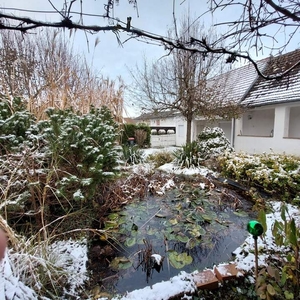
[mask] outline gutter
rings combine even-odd
[[[231,135],[231,145],[234,149],[235,143],[235,132],[236,118],[232,118],[231,128],[232,126]]]

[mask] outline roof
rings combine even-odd
[[[173,117],[178,114],[178,112],[167,110],[165,111],[157,111],[149,113],[145,113],[141,115],[140,116],[135,118],[134,120],[144,120],[161,119],[166,118]]]
[[[243,105],[252,106],[260,106],[283,103],[287,103],[296,101],[300,101],[300,66],[298,66],[280,79],[268,80],[260,77],[256,80],[247,94],[241,102]],[[263,73],[266,75],[277,74],[283,72],[292,66],[297,62],[300,61],[300,49],[278,56],[268,58],[268,62]]]
[[[258,75],[253,63],[234,69],[222,74],[209,79],[208,84],[210,89],[217,91],[215,97],[223,102],[233,102],[252,107],[283,103],[287,103],[296,101],[300,101],[300,65],[296,67],[286,75],[279,79],[268,80]],[[281,73],[300,61],[300,49],[274,57],[268,57],[257,62],[257,66],[265,75],[269,75]],[[173,111],[164,111],[153,113],[145,113],[134,120],[145,120],[171,117],[177,114]]]
[[[213,85],[217,85],[220,91],[220,95],[222,98],[226,97],[226,101],[230,101],[238,103],[243,99],[253,84],[258,78],[257,70],[256,72],[253,64],[250,64],[234,69],[230,71],[214,77],[209,81]],[[268,59],[264,59],[257,62],[259,69],[263,70],[267,63]]]

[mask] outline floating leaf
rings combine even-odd
[[[170,219],[169,222],[173,225],[179,224],[178,223],[178,222],[177,218],[173,218],[175,219]]]
[[[202,217],[205,221],[210,223],[211,222],[213,218],[210,216],[206,214],[203,214],[201,215]]]
[[[119,214],[117,213],[112,213],[108,215],[108,219],[111,220],[117,220],[119,218]]]
[[[294,294],[293,293],[286,290],[284,291],[285,299],[294,299]]]
[[[169,251],[169,259],[170,263],[174,268],[179,269],[183,268],[184,266],[189,264],[192,263],[193,260],[191,256],[190,256],[186,253],[179,253],[175,251]]]
[[[176,235],[176,239],[180,241],[181,242],[185,243],[188,242],[189,238],[182,233],[180,233]]]
[[[131,247],[135,245],[136,243],[136,238],[134,237],[129,237],[131,238],[127,238],[125,241],[124,245],[127,247]]]
[[[118,227],[118,223],[114,221],[106,221],[105,224],[104,229],[111,229],[116,228]]]
[[[155,235],[156,234],[156,230],[154,228],[150,228],[147,230],[147,234],[150,235]]]
[[[110,266],[112,269],[117,271],[123,269],[127,269],[132,266],[132,262],[127,258],[125,257],[116,257],[111,261]]]
[[[189,249],[193,249],[199,242],[194,238],[190,238],[186,244],[186,248]]]
[[[193,237],[199,237],[205,234],[206,233],[205,229],[198,225],[194,226],[193,227],[190,231],[189,229],[189,232]]]
[[[271,284],[268,284],[267,286],[267,290],[270,295],[273,296],[277,293],[276,292],[274,288]]]

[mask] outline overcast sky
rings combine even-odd
[[[128,69],[134,69],[136,64],[143,62],[143,57],[147,57],[147,61],[155,61],[162,57],[165,53],[164,49],[160,46],[142,43],[132,39],[123,44],[123,48],[119,45],[115,36],[112,32],[101,32],[94,35],[88,34],[86,35],[82,32],[78,32],[69,40],[73,45],[76,52],[84,53],[93,66],[105,76],[114,79],[121,74],[126,84],[130,84],[131,78]],[[142,30],[165,36],[169,28],[173,27],[173,1],[175,4],[175,15],[178,21],[183,14],[190,10],[192,17],[201,15],[208,10],[207,0],[138,0],[138,12],[134,9],[132,5],[128,4],[128,0],[120,0],[120,5],[115,7],[114,12],[114,16],[122,21],[126,22],[127,17],[132,16],[131,25]],[[53,8],[48,0],[0,0],[0,7],[5,8],[15,8],[39,11],[53,11]],[[54,14],[38,12],[31,13],[13,10],[5,10],[6,13],[13,13],[17,15],[30,17],[36,19],[50,21],[60,21],[61,19],[58,13]],[[108,1],[100,0],[83,0],[83,9],[84,13],[97,14],[101,15],[104,14],[104,4]],[[232,10],[227,10],[226,13],[212,15],[206,14],[200,18],[200,22],[205,24],[208,29],[213,22],[223,21],[237,14],[237,12]],[[108,23],[101,18],[84,16],[84,21],[85,25],[107,25]],[[60,11],[63,6],[64,0],[51,0],[52,4]],[[121,34],[121,40],[124,41],[130,37],[126,34]],[[71,20],[76,23],[80,17],[75,15]],[[80,11],[80,7],[75,5],[71,11]],[[95,49],[94,46],[96,37],[100,41]],[[75,4],[81,2],[78,0]]]
[[[84,53],[93,66],[105,76],[114,79],[120,75],[124,79],[126,84],[130,84],[131,78],[128,69],[134,69],[136,64],[142,63],[144,56],[150,61],[155,61],[165,54],[163,47],[139,42],[133,39],[129,40],[120,47],[115,36],[112,32],[101,32],[94,35],[88,34],[86,35],[82,32],[77,32],[70,40],[75,50],[81,53]],[[165,36],[169,28],[173,26],[173,0],[138,0],[138,11],[134,9],[132,5],[128,4],[128,0],[120,0],[120,5],[116,6],[114,10],[114,16],[122,21],[126,22],[128,16],[132,17],[131,25],[138,28],[157,34]],[[53,8],[48,0],[0,0],[0,7],[6,8],[5,12],[21,16],[27,16],[34,19],[50,21],[60,21],[59,13],[54,14],[38,12],[33,13],[8,9],[14,8],[38,11],[53,11]],[[192,14],[199,15],[206,11],[206,1],[200,0],[175,0],[175,16],[179,19],[190,7]],[[83,9],[84,13],[97,14],[101,15],[104,14],[104,4],[108,1],[100,0],[83,0]],[[84,21],[85,25],[107,25],[108,23],[101,18],[91,17],[84,16]],[[61,10],[65,1],[61,0],[51,0],[52,4],[59,10]],[[130,37],[126,34],[121,34],[121,42],[125,41]],[[74,5],[72,11],[80,11],[80,7]],[[74,16],[71,20],[75,22],[79,21],[79,17]],[[101,41],[94,47],[96,37]],[[212,17],[206,16],[206,22]]]

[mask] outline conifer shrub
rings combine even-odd
[[[35,119],[31,113],[27,111],[25,105],[20,98],[14,98],[11,102],[7,99],[1,99],[0,104],[0,154],[8,153],[14,151],[18,151],[19,146],[25,140],[26,134],[27,129],[34,123]]]
[[[116,141],[119,135],[119,128],[108,109],[104,107],[100,109],[91,108],[90,113],[84,115],[75,113],[71,110],[61,110],[49,109],[47,113],[48,119],[34,123],[24,132],[23,142],[19,144],[18,152],[10,153],[0,157],[1,166],[0,171],[1,184],[5,193],[0,193],[0,200],[7,202],[5,208],[6,212],[11,212],[12,217],[18,209],[37,212],[41,207],[43,215],[37,213],[30,217],[30,223],[40,226],[43,219],[47,223],[58,217],[85,209],[91,209],[95,206],[97,197],[102,193],[101,186],[114,178],[119,173],[119,162],[120,150],[116,145]],[[81,220],[76,218],[77,222]]]
[[[114,121],[110,112],[106,107],[99,109],[91,108],[90,113],[83,115],[74,113],[71,109],[65,110],[58,110],[50,109],[47,111],[48,119],[37,124],[40,134],[40,143],[44,145],[44,151],[51,155],[51,167],[55,167],[59,170],[56,184],[60,195],[70,198],[70,190],[73,194],[71,198],[76,201],[91,198],[96,190],[97,186],[113,178],[118,171],[118,158],[119,154],[116,147],[116,142],[118,135],[118,126]],[[36,139],[31,139],[32,144],[36,143]]]
[[[174,152],[175,160],[178,165],[182,167],[197,167],[202,166],[205,160],[217,157],[225,152],[232,152],[233,150],[228,139],[226,137],[222,129],[217,127],[213,128],[205,127],[203,131],[199,134],[196,140],[183,146],[182,149],[179,149]]]
[[[217,157],[225,152],[232,152],[233,148],[231,147],[230,142],[226,137],[224,132],[221,128],[217,127],[212,128],[208,127],[205,127],[202,132],[198,135],[197,139],[198,147],[199,154],[202,159],[208,159],[213,157]]]

